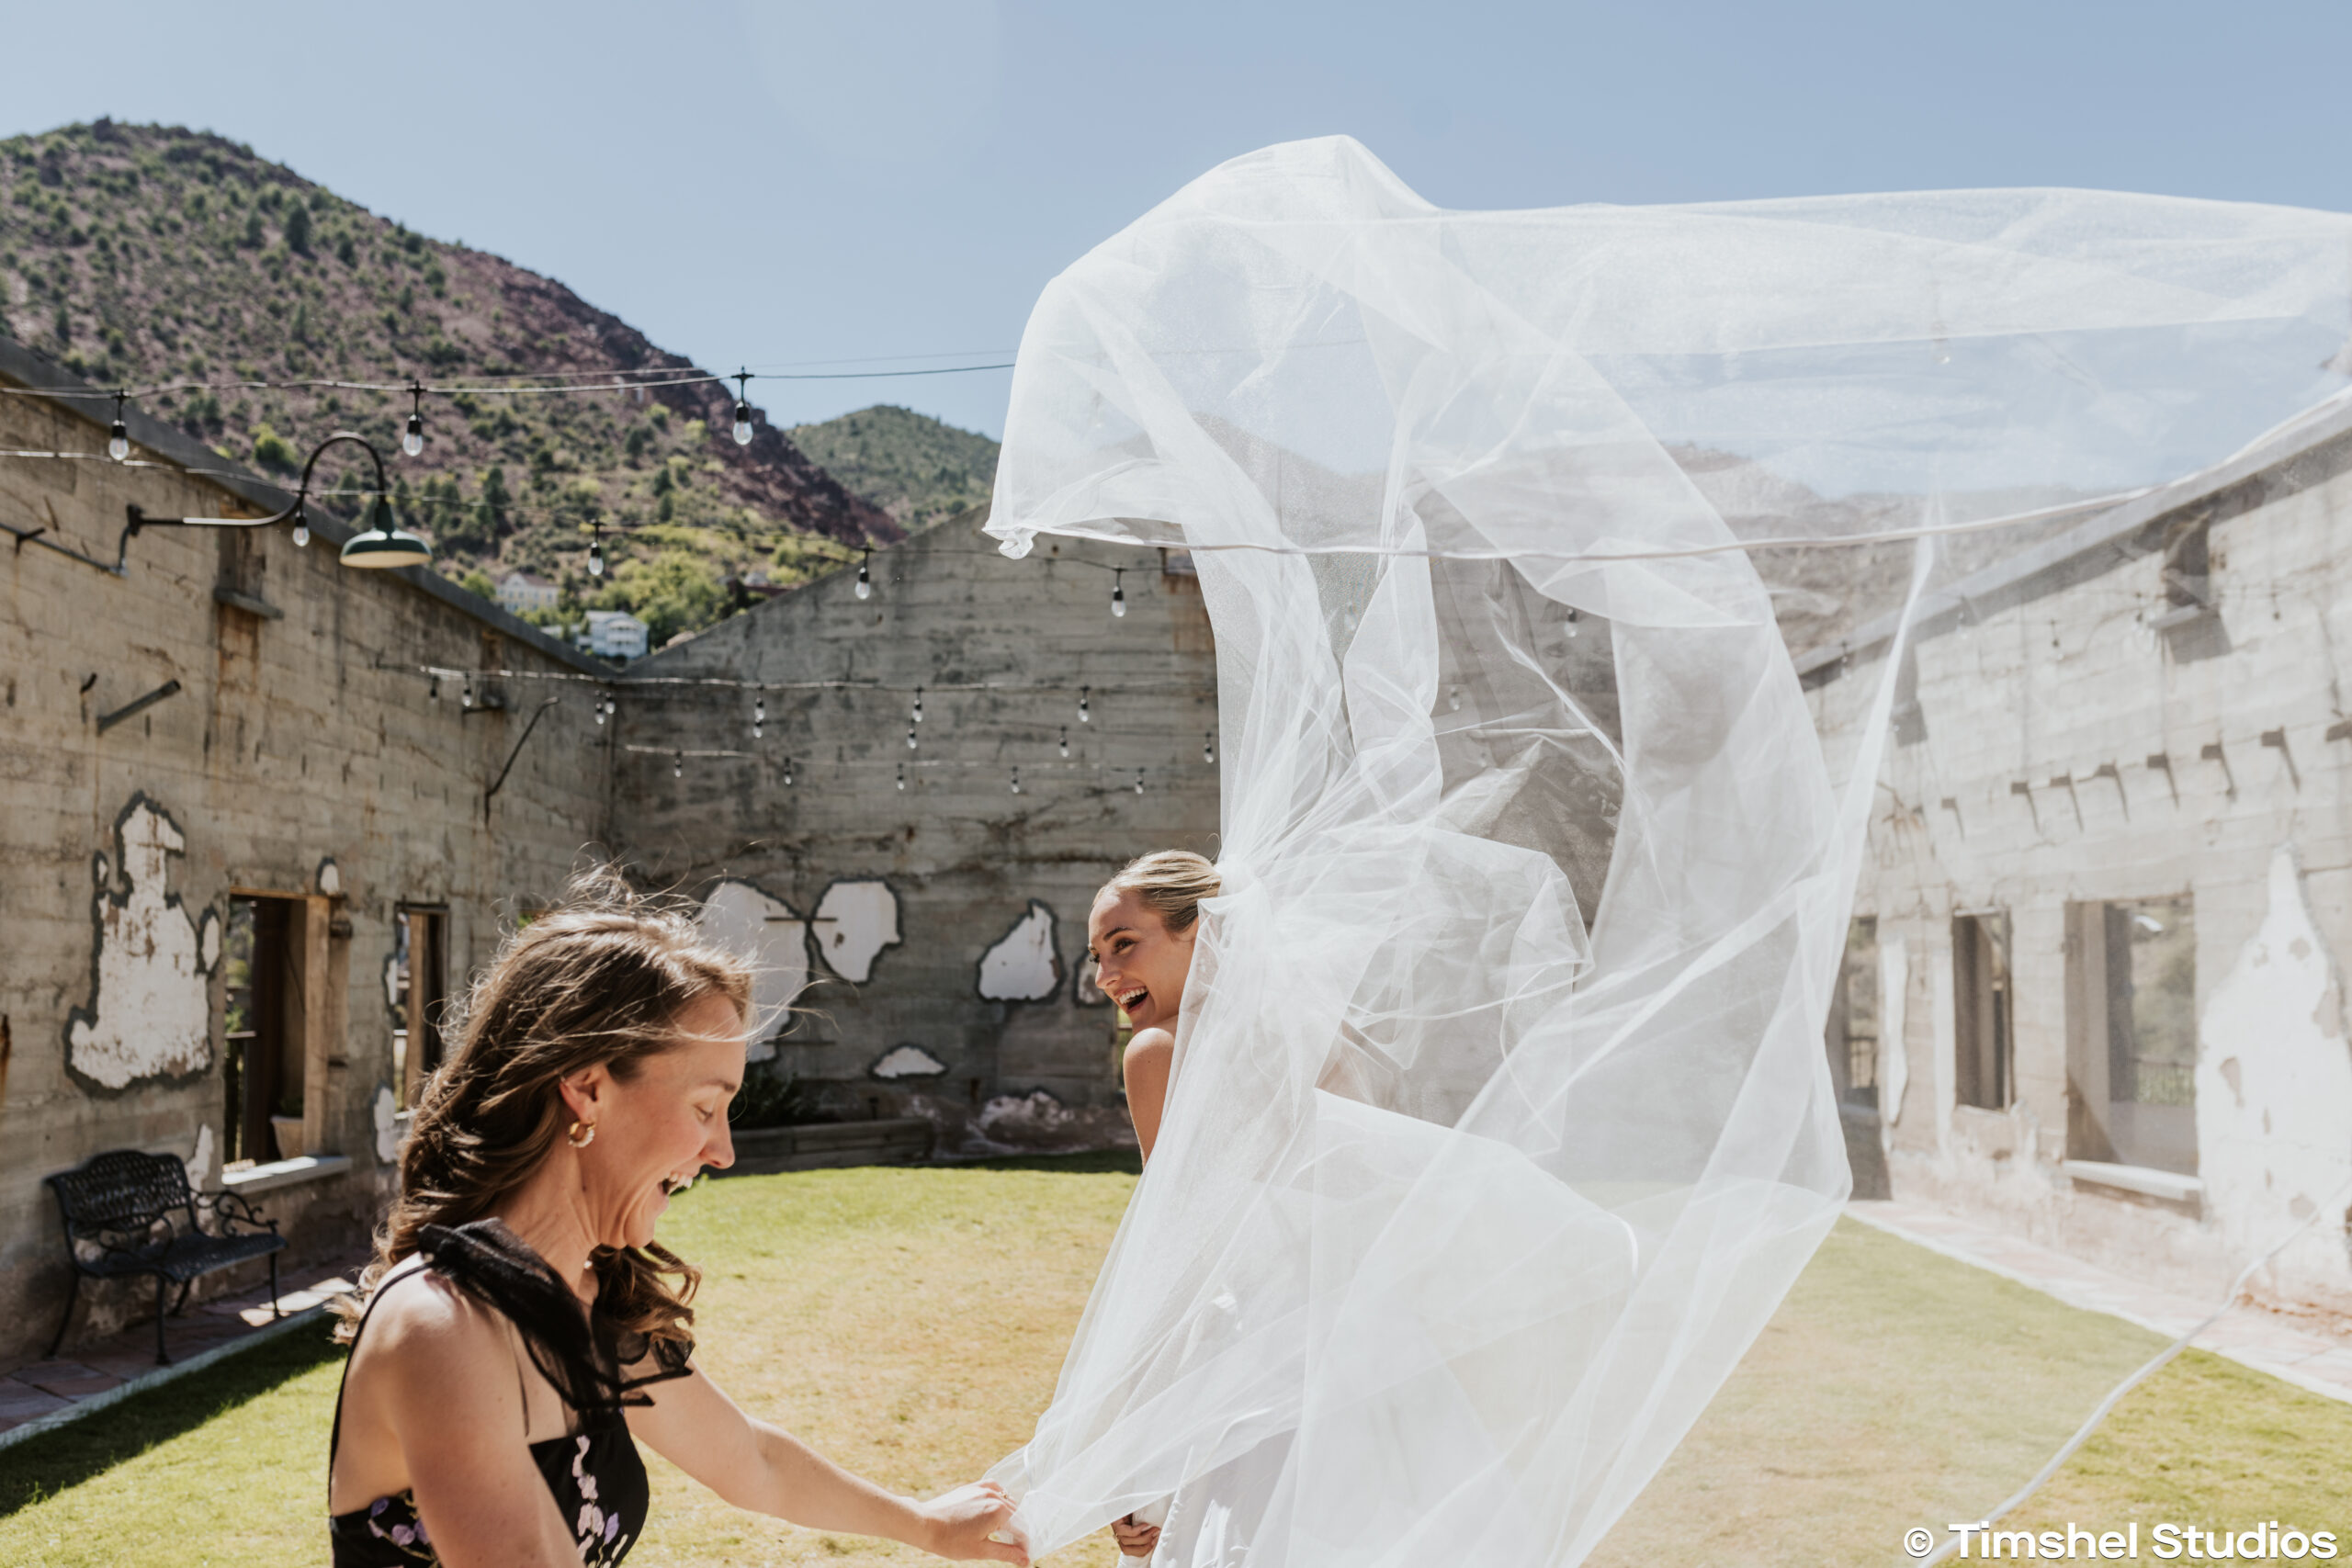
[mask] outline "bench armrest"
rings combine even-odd
[[[242,1225],[249,1232],[277,1233],[277,1222],[262,1215],[248,1197],[235,1192],[225,1190],[195,1195],[199,1209],[209,1209],[216,1217],[222,1235],[241,1234],[232,1227]]]

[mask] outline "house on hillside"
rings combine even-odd
[[[529,572],[518,570],[510,572],[497,583],[495,602],[511,614],[520,616],[533,611],[551,611],[556,607],[560,595],[559,584]]]
[[[2341,975],[2352,949],[2352,734],[2343,649],[2352,646],[2352,418],[2257,448],[2210,479],[2157,492],[1963,581],[1928,602],[1904,666],[1828,1044],[1864,1188],[1989,1221],[2132,1274],[2208,1293],[2291,1234],[2256,1288],[2286,1303],[2352,1309],[2352,1056]],[[1827,745],[1850,755],[1889,654],[1883,622],[1800,662]]]
[[[649,625],[624,611],[589,611],[577,634],[577,646],[599,659],[625,661],[644,657],[649,650]]]

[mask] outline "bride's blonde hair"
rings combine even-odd
[[[1200,900],[1218,896],[1222,881],[1214,863],[1198,854],[1188,851],[1164,850],[1133,859],[1104,886],[1104,891],[1134,892],[1160,917],[1170,934],[1181,933],[1194,924]]]

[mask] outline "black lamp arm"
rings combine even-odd
[[[322,441],[306,458],[293,502],[278,512],[257,519],[190,516],[170,517],[148,513],[134,502],[126,507],[127,524],[119,544],[116,573],[120,576],[127,569],[127,552],[130,540],[147,525],[172,525],[241,527],[264,527],[303,517],[316,463],[329,448],[346,442],[365,449],[372,463],[377,482],[376,492],[379,498],[389,493],[383,458],[372,443],[355,432],[339,430]]]

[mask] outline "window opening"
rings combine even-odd
[[[1876,918],[1866,916],[1853,919],[1826,1021],[1826,1041],[1833,1080],[1841,1103],[1875,1110],[1878,1103],[1878,1066],[1881,1033]]]
[[[1955,916],[1952,931],[1952,953],[1955,1001],[1955,1084],[1959,1103],[1991,1110],[2006,1110],[2014,1099],[2009,921],[2006,911]]]
[[[435,909],[401,908],[396,914],[393,999],[396,1022],[393,1033],[394,1077],[401,1109],[415,1108],[425,1078],[440,1066],[444,1053],[443,1027],[446,1014],[446,912]]]
[[[301,1117],[303,1066],[298,1029],[288,1027],[292,999],[300,994],[292,943],[292,906],[288,899],[232,896],[224,940],[223,1165],[267,1162],[300,1154],[299,1133],[279,1138],[272,1118]]]

